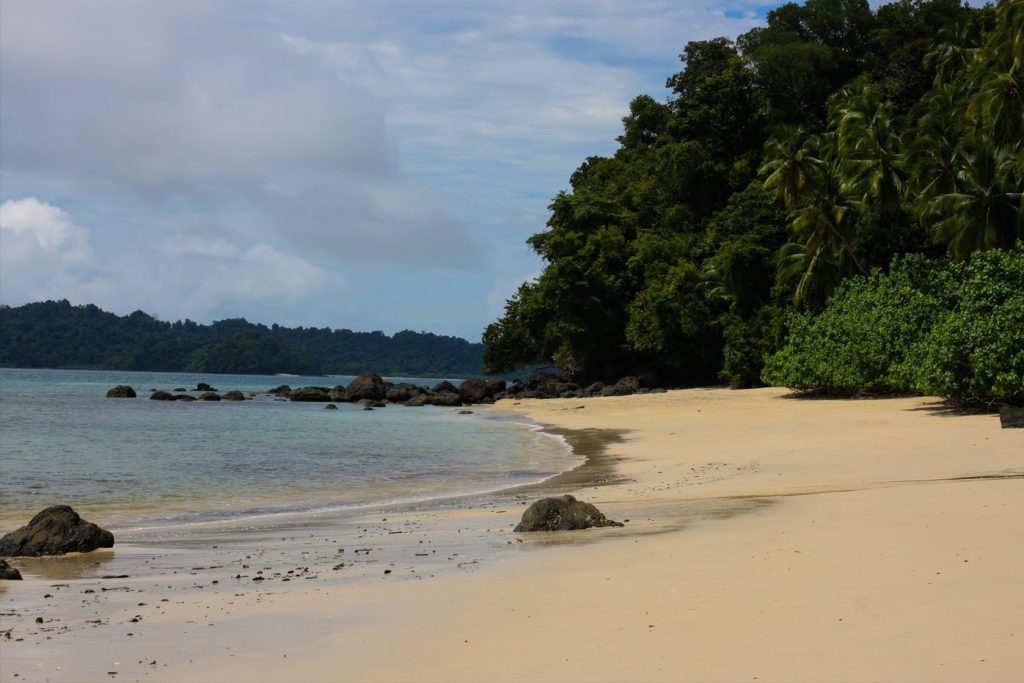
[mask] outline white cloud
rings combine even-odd
[[[89,255],[86,248],[84,231],[73,223],[69,215],[59,208],[41,201],[34,197],[29,197],[19,200],[9,200],[0,205],[0,228],[19,234],[31,234],[41,249],[52,252],[62,250],[69,256],[75,258],[84,258]]]

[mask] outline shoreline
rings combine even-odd
[[[28,610],[3,624],[31,636],[0,645],[6,664],[1,680],[73,680],[102,677],[119,661],[117,680],[829,680],[1009,680],[1024,676],[1019,615],[1024,613],[1024,551],[1018,523],[1024,513],[1024,435],[1001,429],[989,416],[939,416],[930,398],[807,402],[780,400],[780,390],[694,389],[640,397],[504,402],[495,409],[516,411],[597,450],[578,470],[614,474],[611,482],[557,474],[549,488],[591,502],[627,527],[535,535],[510,533],[526,501],[513,495],[492,505],[402,513],[382,519],[364,519],[350,531],[374,551],[338,573],[329,569],[341,530],[304,525],[245,559],[184,566],[181,558],[156,558],[149,576],[120,580],[74,579],[59,590],[40,577],[0,592],[5,614],[44,588],[54,593],[37,628]],[[242,563],[267,570],[268,581],[235,580]],[[285,568],[298,573],[305,565],[318,579],[283,582]],[[86,610],[105,615],[103,625],[87,625]],[[442,553],[416,559],[426,547]]]

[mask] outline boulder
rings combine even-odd
[[[402,404],[409,407],[421,407],[430,404],[430,397],[425,392],[412,397]]]
[[[172,394],[166,391],[160,390],[154,390],[150,397],[151,400],[172,401],[176,400],[176,397]]]
[[[526,390],[526,386],[522,380],[518,379],[514,379],[509,386],[506,392],[509,395],[516,395],[521,393]]]
[[[0,580],[23,580],[19,570],[10,566],[5,560],[0,559]]]
[[[442,391],[435,394],[429,398],[429,401],[432,405],[450,407],[454,407],[462,405],[462,401],[458,393],[449,391]]]
[[[524,513],[520,522],[515,528],[515,532],[550,531],[583,529],[595,527],[625,526],[620,522],[609,520],[594,505],[579,501],[569,494],[554,498],[544,498],[533,503]]]
[[[333,403],[329,403],[325,405],[325,409],[330,409],[337,410],[337,406]]]
[[[87,552],[100,548],[106,548],[114,546],[114,537],[110,532],[82,519],[70,506],[59,505],[44,509],[33,517],[27,525],[9,533],[0,539],[0,557],[60,555],[71,552]]]
[[[459,390],[456,386],[447,380],[443,380],[432,388],[432,390],[435,394],[438,393],[445,392],[458,394]]]
[[[328,393],[328,397],[331,402],[345,402],[349,401],[347,393],[344,388],[334,387]]]
[[[109,398],[136,398],[137,396],[136,392],[131,386],[125,385],[118,385],[107,392],[106,397]]]
[[[481,403],[492,398],[499,392],[505,390],[505,382],[501,380],[467,379],[460,384],[457,390],[459,395],[463,402],[468,404],[477,403]]]
[[[1019,406],[1005,405],[1000,408],[999,413],[1001,425],[1002,428],[1024,428],[1024,406]]]
[[[620,378],[612,388],[612,395],[618,396],[634,394],[639,390],[640,386],[638,378],[633,376]]]
[[[595,396],[600,396],[605,388],[605,383],[598,381],[593,383],[586,387],[583,391],[584,396],[592,397]]]
[[[423,393],[422,388],[410,383],[401,383],[392,385],[386,389],[385,399],[394,403],[402,403],[410,399]]]
[[[289,395],[290,401],[309,402],[330,402],[330,397],[328,392],[325,388],[319,387],[304,387],[293,390]]]
[[[207,391],[199,397],[199,400],[206,401],[221,401],[221,396],[217,393],[213,391]]]
[[[291,393],[292,389],[289,385],[283,384],[270,390],[266,393],[277,395],[288,397],[287,396]]]
[[[346,390],[348,400],[356,402],[363,399],[378,400],[382,400],[386,397],[386,392],[383,380],[381,376],[375,373],[361,375],[352,380]]]
[[[214,387],[204,382],[197,383],[195,390],[193,391],[201,392],[218,391]]]
[[[176,394],[174,398],[178,401],[191,402],[197,400],[196,398],[188,394]]]
[[[386,402],[382,400],[377,400],[364,398],[358,401],[358,404],[364,407],[375,408],[383,408],[387,406]]]
[[[241,391],[237,390],[232,390],[226,392],[221,396],[222,400],[229,401],[242,401],[247,400],[245,396]]]

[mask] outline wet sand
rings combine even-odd
[[[605,680],[1008,681],[1024,678],[1024,431],[1000,430],[997,417],[948,415],[934,398],[798,402],[773,389],[736,392],[702,389],[622,398],[505,402],[497,408],[518,411],[562,431],[590,456],[584,467],[536,490],[511,492],[506,498],[436,510],[412,510],[340,525],[327,520],[254,535],[225,531],[219,548],[119,548],[105,557],[40,561],[22,583],[0,588],[0,630],[12,630],[0,648],[1,680]],[[613,519],[630,520],[624,528],[536,535],[511,533],[527,499],[563,491],[595,503]],[[40,571],[44,562],[78,562],[76,572]]]

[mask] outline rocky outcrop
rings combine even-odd
[[[328,402],[331,400],[327,389],[322,387],[304,387],[293,390],[289,395],[290,401],[307,402]]]
[[[152,400],[168,401],[172,401],[177,400],[175,396],[169,392],[162,390],[156,390],[148,397]]]
[[[429,403],[433,405],[449,407],[461,406],[463,402],[458,393],[450,391],[442,391],[435,393],[429,397]]]
[[[329,409],[338,410],[337,406],[333,403],[329,403],[324,406],[325,409]]]
[[[199,397],[199,400],[206,401],[221,401],[221,396],[217,393],[213,391],[207,391]]]
[[[22,580],[22,577],[20,573],[16,568],[12,567],[4,560],[0,559],[0,580]]]
[[[461,399],[465,403],[481,403],[493,400],[496,394],[505,390],[507,383],[503,380],[468,379],[459,384],[458,393]]]
[[[458,388],[453,384],[447,380],[443,380],[434,386],[431,390],[435,394],[443,392],[453,393],[458,394]]]
[[[425,393],[424,389],[414,384],[408,383],[401,383],[397,384],[393,384],[387,387],[385,399],[393,403],[402,403],[407,401],[414,397]]]
[[[402,404],[409,407],[421,407],[430,404],[430,397],[425,393],[423,393],[412,397]]]
[[[381,376],[375,373],[372,373],[359,376],[352,380],[346,389],[347,400],[357,402],[366,399],[377,401],[385,399],[386,395],[385,384]]]
[[[612,388],[611,395],[620,396],[634,394],[640,389],[640,384],[637,377],[622,377]]]
[[[217,391],[217,389],[208,384],[204,382],[197,383],[195,390],[193,391],[200,392],[204,392]]]
[[[1024,406],[1017,406],[1007,405],[1001,407],[999,411],[1000,421],[1002,428],[1024,428]]]
[[[110,532],[82,519],[70,506],[59,505],[44,509],[33,517],[27,525],[9,533],[0,539],[0,557],[21,556],[41,556],[60,555],[71,552],[87,552],[100,548],[106,548],[114,546],[114,537]]]
[[[286,397],[292,392],[292,388],[289,385],[283,384],[269,390],[267,393],[274,395],[278,395]]]
[[[136,398],[137,396],[136,392],[131,386],[125,385],[119,385],[107,391],[106,398]]]
[[[625,526],[620,522],[609,520],[594,505],[579,501],[569,494],[554,498],[547,498],[536,501],[525,511],[520,522],[515,528],[515,532],[550,531],[584,529],[594,527]]]
[[[188,394],[177,394],[174,396],[174,400],[187,402],[191,402],[197,400],[196,397],[192,396]]]
[[[242,401],[247,400],[245,396],[241,391],[237,390],[226,391],[223,395],[222,393],[221,399],[227,401]]]

